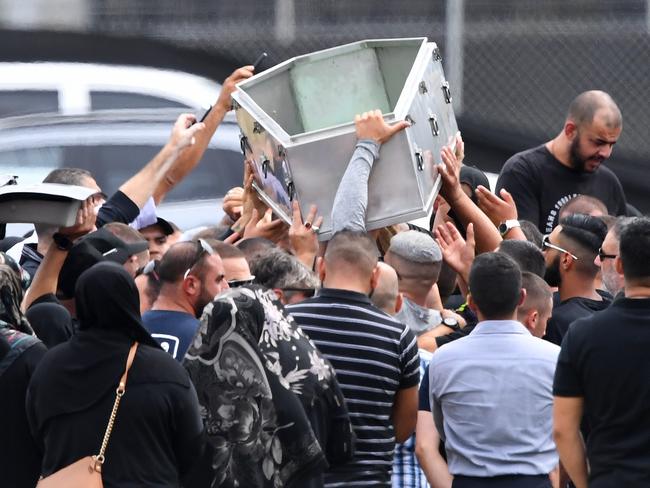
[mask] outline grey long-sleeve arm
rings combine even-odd
[[[372,167],[379,154],[380,144],[370,139],[364,139],[358,141],[354,152],[338,188],[333,204],[331,217],[333,233],[344,229],[366,231],[365,221],[368,198],[368,181]]]

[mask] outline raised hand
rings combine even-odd
[[[222,204],[222,208],[225,213],[233,220],[231,221],[235,221],[241,216],[243,209],[243,204],[244,188],[240,187],[234,187],[229,190],[224,197]]]
[[[184,113],[178,117],[173,127],[169,142],[176,151],[180,151],[185,148],[194,145],[196,141],[195,137],[197,133],[205,129],[205,123],[196,123],[196,115]]]
[[[490,219],[497,226],[504,221],[513,219],[516,220],[518,215],[516,205],[511,194],[504,189],[500,191],[501,198],[494,194],[488,189],[483,186],[479,185],[476,190],[476,194],[478,199],[478,206]]]
[[[444,261],[467,282],[469,275],[469,271],[475,256],[475,244],[473,223],[467,226],[466,233],[467,239],[464,239],[453,223],[447,222],[446,224],[438,226],[435,230],[435,236],[442,253]]]
[[[260,219],[260,215],[256,209],[252,210],[251,218],[246,225],[243,232],[243,239],[257,237],[265,238],[277,243],[284,238],[287,232],[287,225],[282,219],[272,220],[272,209],[268,208]]]
[[[400,121],[396,122],[392,125],[387,124],[382,115],[381,110],[374,110],[369,112],[365,112],[361,115],[357,114],[355,117],[355,124],[357,139],[370,139],[380,144],[382,144],[386,142],[397,133],[411,125],[405,121]]]
[[[306,219],[303,221],[299,205],[297,201],[292,202],[293,210],[293,217],[292,224],[289,229],[289,237],[290,243],[295,255],[307,266],[311,269],[319,249],[318,236],[318,231],[323,221],[323,216],[317,216],[317,207],[312,205]]]
[[[247,65],[239,68],[232,73],[223,83],[218,99],[215,106],[219,108],[223,113],[228,112],[231,108],[231,95],[236,89],[237,82],[238,83],[253,76],[254,72],[254,67],[251,65]]]
[[[438,165],[437,169],[442,179],[442,184],[440,193],[449,205],[453,208],[454,204],[464,195],[460,182],[460,169],[461,165],[457,158],[456,153],[452,150],[450,146],[444,146],[441,151],[442,164]]]
[[[59,228],[58,232],[73,240],[87,234],[95,229],[97,213],[95,206],[96,206],[96,196],[90,196],[82,203],[77,212],[75,223],[72,226]]]

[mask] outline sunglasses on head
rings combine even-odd
[[[212,255],[216,253],[211,246],[203,239],[197,239],[197,251],[195,257],[192,262],[192,264],[188,267],[183,276],[183,279],[186,279],[189,275],[191,271],[196,265],[202,259],[204,255]]]

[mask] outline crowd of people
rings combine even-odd
[[[156,204],[198,164],[215,130],[230,109],[235,84],[253,75],[252,65],[236,70],[224,83],[215,106],[202,123],[189,114],[180,116],[164,149],[108,198],[88,171],[72,168],[53,169],[44,182],[86,186],[97,191],[81,205],[73,227],[36,224],[33,239],[13,235],[0,240],[0,478],[6,487],[65,486],[74,468],[101,479],[105,487],[330,487],[504,487],[650,487],[650,359],[650,221],[628,205],[617,177],[603,165],[622,131],[622,115],[609,94],[590,90],[575,97],[559,135],[541,146],[516,154],[505,163],[494,194],[484,173],[466,163],[462,137],[432,157],[441,183],[428,230],[406,222],[368,231],[364,220],[373,165],[392,163],[381,159],[381,146],[410,123],[387,124],[378,110],[355,117],[357,142],[332,207],[333,238],[323,243],[317,237],[322,220],[315,206],[304,216],[294,200],[291,226],[275,218],[253,189],[254,169],[246,162],[242,187],[230,189],[223,201],[224,219],[205,229],[183,230],[156,215]]]

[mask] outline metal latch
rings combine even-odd
[[[246,155],[247,151],[252,151],[252,150],[249,143],[248,144],[248,139],[245,135],[241,134],[240,137],[240,147],[243,154],[244,155]]]
[[[283,146],[282,145],[278,145],[277,148],[278,157],[281,159],[285,159],[286,157],[286,152]]]
[[[260,122],[255,121],[253,125],[253,133],[256,134],[260,134],[264,132],[266,130],[258,123]]]
[[[417,164],[417,168],[419,171],[423,171],[424,160],[422,151],[418,149],[418,150],[415,151],[415,155]]]
[[[262,156],[263,160],[261,166],[262,166],[262,170],[264,174],[264,179],[267,179],[268,171],[268,169],[270,165],[270,162],[264,155]]]
[[[295,193],[295,186],[293,182],[292,181],[288,183],[287,187],[287,191],[290,201],[294,201],[293,200]]]
[[[232,99],[231,106],[231,110],[238,110],[236,109],[242,108],[241,107],[236,100]]]
[[[442,59],[442,57],[439,48],[436,46],[433,51],[432,53],[432,57],[434,61],[441,61]]]
[[[410,124],[411,126],[415,125],[416,122],[415,121],[409,114],[407,114],[404,120]]]
[[[442,89],[446,104],[450,104],[451,103],[452,99],[449,82],[447,81],[446,81],[442,83]]]
[[[430,114],[428,118],[431,127],[431,131],[434,137],[439,135],[439,126],[436,115],[434,114]]]
[[[419,90],[421,94],[424,94],[428,92],[428,90],[425,81],[421,81],[419,85]]]

